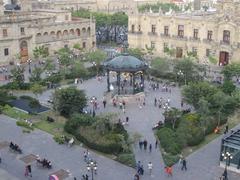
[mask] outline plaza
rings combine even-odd
[[[85,148],[77,146],[70,148],[66,146],[56,144],[51,135],[39,130],[35,130],[29,134],[23,134],[21,129],[15,125],[15,120],[1,114],[0,141],[13,141],[21,145],[24,155],[33,153],[33,154],[47,157],[53,162],[53,170],[49,171],[44,169],[38,169],[33,163],[33,173],[34,179],[39,180],[44,177],[47,178],[50,173],[56,170],[61,169],[69,170],[70,174],[69,179],[76,177],[80,179],[81,175],[87,172],[86,164],[83,160],[83,153]],[[171,106],[180,108],[181,95],[178,87],[174,87],[170,93],[158,91],[148,91],[146,98],[146,105],[140,109],[138,102],[129,102],[126,106],[126,115],[119,108],[113,107],[111,101],[107,101],[106,109],[100,103],[100,109],[96,112],[97,114],[111,112],[117,112],[123,121],[127,115],[129,118],[129,124],[125,126],[129,134],[138,133],[150,143],[154,144],[156,139],[152,130],[152,128],[159,120],[163,121],[162,110],[154,106],[154,98],[160,96],[166,99],[171,97]],[[224,169],[219,167],[219,158],[218,153],[220,146],[221,136],[209,144],[187,157],[188,165],[188,172],[182,172],[177,164],[173,167],[173,175],[172,179],[180,180],[184,179],[188,180],[195,179],[218,179]],[[136,160],[143,163],[146,173],[141,179],[169,179],[164,172],[164,163],[160,151],[154,147],[151,153],[142,151],[138,148],[138,144],[133,145]],[[123,165],[91,151],[90,154],[98,163],[98,172],[96,179],[102,180],[105,179],[133,179],[136,170],[132,168]],[[2,159],[2,163],[0,168],[8,172],[12,175],[19,179],[25,179],[24,175],[24,164],[18,160],[22,156],[10,153],[7,148],[0,150]],[[103,77],[102,81],[98,81],[98,79],[94,78],[83,82],[83,84],[78,84],[77,88],[85,90],[88,97],[94,96],[101,101],[103,97],[103,93],[107,90],[106,85],[106,77]],[[46,103],[53,90],[47,90],[39,98],[42,103]],[[153,164],[153,171],[150,177],[147,171],[147,164],[150,160]],[[229,177],[233,180],[238,179],[239,175],[229,172]],[[150,82],[146,82],[146,88],[147,90]]]

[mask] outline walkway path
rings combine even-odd
[[[129,118],[129,125],[125,127],[130,134],[138,133],[142,135],[142,139],[146,139],[150,143],[153,145],[153,149],[151,153],[139,150],[138,145],[134,146],[134,151],[137,162],[139,160],[143,163],[145,168],[145,172],[147,172],[147,164],[150,160],[152,162],[154,167],[153,174],[151,177],[146,173],[141,180],[157,179],[155,180],[167,179],[164,173],[164,165],[160,151],[154,147],[155,143],[155,138],[153,133],[152,128],[159,120],[163,120],[163,115],[162,117],[163,110],[154,107],[154,98],[157,97],[158,98],[163,97],[166,101],[167,97],[171,99],[171,106],[180,108],[181,97],[180,92],[178,88],[173,88],[171,94],[169,93],[157,91],[150,92],[146,98],[146,105],[141,110],[136,103],[131,104],[127,104],[127,109],[125,114],[118,108],[114,108],[110,102],[107,103],[106,109],[103,109],[101,102],[103,98],[103,94],[106,90],[106,83],[104,78],[102,83],[94,79],[86,81],[82,84],[78,84],[77,88],[85,90],[88,97],[96,96],[100,102],[101,109],[96,113],[105,112],[119,112],[121,120],[125,120],[126,116],[130,117]],[[218,179],[221,174],[223,169],[218,166],[219,150],[221,136],[215,140],[191,155],[187,158],[189,171],[183,173],[178,166],[174,166],[174,176],[169,179],[180,180],[213,180]],[[43,93],[40,97],[40,101],[47,101],[51,94],[52,90]],[[240,176],[233,173],[229,173],[232,180],[237,180]],[[123,174],[126,172],[118,169],[119,174]],[[115,171],[115,169],[111,168],[111,171]],[[129,180],[133,177],[129,176]]]
[[[78,180],[80,179],[81,175],[87,173],[86,164],[83,160],[83,153],[85,149],[78,146],[74,146],[70,148],[65,145],[58,145],[53,139],[51,135],[39,130],[35,130],[29,134],[25,133],[22,133],[22,128],[16,126],[15,120],[3,115],[0,115],[0,141],[12,141],[20,145],[23,150],[24,155],[18,155],[14,153],[9,152],[8,147],[0,150],[3,162],[0,167],[21,180],[26,179],[24,176],[24,164],[18,159],[21,157],[32,153],[48,159],[53,162],[53,170],[48,170],[36,167],[36,165],[33,165],[33,180],[43,180],[47,179],[49,174],[54,172],[62,168],[66,170],[70,170],[72,177],[76,176]],[[131,168],[130,168],[110,159],[100,155],[90,152],[91,157],[98,162],[98,175],[96,176],[96,180],[106,180],[114,178],[115,180],[131,179],[135,171]]]

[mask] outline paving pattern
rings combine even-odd
[[[187,158],[188,172],[182,172],[179,166],[175,165],[173,169],[173,177],[167,177],[164,173],[164,165],[160,151],[154,147],[155,143],[155,137],[152,128],[159,120],[163,120],[163,110],[154,106],[154,97],[160,98],[161,97],[166,100],[170,97],[170,102],[171,106],[180,108],[181,99],[180,90],[177,88],[172,88],[171,93],[159,91],[148,91],[146,98],[146,105],[141,108],[139,106],[139,102],[128,103],[125,113],[118,108],[112,106],[112,103],[108,100],[106,109],[104,109],[102,103],[103,95],[106,90],[106,81],[104,77],[101,83],[97,79],[93,79],[86,81],[82,84],[78,84],[77,87],[84,90],[89,98],[95,96],[99,101],[100,108],[96,113],[113,112],[118,112],[123,121],[128,115],[129,119],[129,124],[124,126],[130,134],[138,133],[146,140],[153,145],[152,152],[140,150],[137,143],[134,147],[135,156],[137,161],[141,161],[143,164],[145,169],[145,173],[141,180],[149,180],[154,179],[159,180],[163,179],[186,180],[212,180],[219,179],[223,169],[218,166],[219,150],[221,137],[220,137],[194,153]],[[38,130],[28,135],[22,134],[20,129],[13,123],[8,124],[10,119],[4,116],[4,123],[0,127],[0,140],[8,140],[14,137],[28,150],[28,153],[40,154],[45,156],[53,161],[57,164],[56,170],[61,168],[65,169],[69,169],[72,174],[78,177],[86,171],[82,158],[84,149],[80,147],[69,148],[57,145],[52,139],[51,135]],[[133,179],[134,170],[102,156],[92,153],[99,163],[99,173],[97,178],[103,180],[114,179]],[[50,95],[51,97],[52,90],[43,93],[39,98],[41,102],[46,103]],[[147,164],[150,160],[153,164],[153,172],[151,176],[148,173],[147,168]],[[239,175],[233,173],[229,173],[230,178],[228,179],[235,180],[240,179]],[[18,165],[19,169],[18,171],[11,173],[19,177],[22,171],[22,166]],[[36,169],[37,177],[43,174],[48,175],[45,171]],[[5,152],[8,157],[13,158],[10,160],[16,160],[15,156]],[[9,165],[14,169],[16,169],[15,164]],[[10,128],[12,129],[13,136],[9,131]]]

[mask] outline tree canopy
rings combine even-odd
[[[87,105],[87,100],[85,92],[81,90],[76,89],[76,87],[67,87],[69,88],[59,89],[58,89],[54,92],[53,97],[53,105],[54,109],[60,113],[61,115],[68,116],[74,113],[78,112],[82,112],[83,108]]]

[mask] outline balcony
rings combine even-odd
[[[200,42],[200,38],[192,37],[190,37],[189,40],[195,42]]]
[[[220,41],[220,45],[226,45],[226,46],[230,45],[230,41],[226,41],[222,40]]]
[[[178,40],[187,41],[188,39],[188,38],[183,36],[173,35],[172,38]]]
[[[157,36],[157,33],[155,32],[148,32],[148,35],[151,36]]]
[[[169,38],[172,37],[168,34],[161,33],[160,36],[164,38]]]

